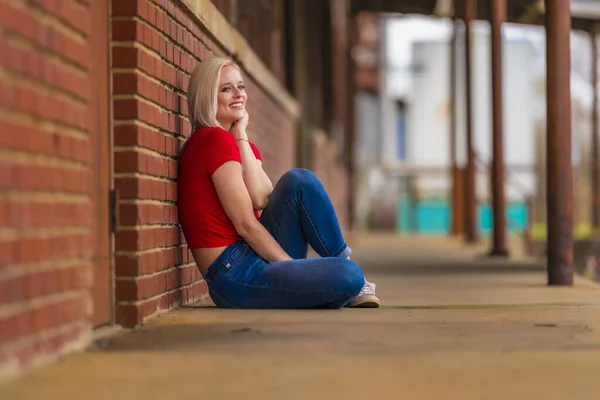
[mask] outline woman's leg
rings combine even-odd
[[[211,273],[206,275],[211,297],[217,306],[223,308],[262,309],[288,309],[341,308],[354,299],[362,289],[364,282],[364,276],[359,266],[350,259],[340,258],[315,258],[267,263],[262,259],[244,242],[219,260],[217,265],[211,266]]]
[[[261,222],[289,255],[295,259],[307,258],[308,244],[322,257],[340,257],[345,258],[350,254],[350,250],[345,243],[333,205],[323,186],[315,174],[308,170],[297,168],[289,171],[282,176],[275,186],[270,198],[268,205],[261,215]]]
[[[306,169],[293,169],[283,175],[274,188],[268,205],[261,215],[261,221],[286,252],[295,259],[302,259],[307,257],[308,243],[322,257],[338,257],[345,258],[349,256],[350,250],[344,240],[335,211],[330,199],[323,186],[315,174]],[[379,307],[379,300],[375,293],[375,285],[365,280],[364,285],[358,296],[348,303],[349,307]]]

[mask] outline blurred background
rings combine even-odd
[[[313,169],[329,192],[346,235],[386,233],[399,237],[451,237],[467,244],[490,243],[491,255],[509,255],[509,242],[525,247],[530,255],[549,258],[549,271],[562,268],[561,284],[569,284],[573,268],[587,270],[586,257],[593,255],[600,203],[597,115],[597,55],[595,45],[600,3],[590,0],[217,0],[0,0],[0,375],[13,376],[30,367],[86,347],[98,330],[113,327],[137,328],[159,313],[207,298],[207,288],[182,237],[177,218],[177,162],[180,148],[191,133],[185,98],[190,73],[198,62],[215,55],[233,57],[243,69],[249,95],[250,136],[262,152],[265,169],[274,182],[291,167]]]
[[[356,117],[359,143],[356,153],[365,189],[357,192],[356,219],[364,229],[389,229],[403,234],[442,235],[451,234],[451,175],[450,134],[452,115],[450,51],[454,25],[450,19],[425,16],[384,14],[373,18],[372,34],[378,36],[377,72],[380,80],[372,91],[359,91],[356,96]],[[529,230],[535,238],[545,237],[545,223],[546,43],[544,27],[509,23],[503,26],[504,161],[506,170],[506,211],[509,233],[520,234]],[[592,82],[592,47],[589,33],[574,30],[571,35],[571,89],[573,113],[572,154],[574,173],[574,194],[578,236],[591,234],[591,153],[593,89]],[[472,25],[473,45],[472,66],[473,92],[473,145],[477,161],[476,189],[477,203],[477,229],[484,236],[491,234],[492,224],[491,204],[492,120],[490,27],[488,21],[474,21]],[[465,122],[464,25],[458,22],[457,64],[456,71],[457,98],[453,101],[456,108],[457,143],[456,156],[458,165],[462,168],[466,165]]]

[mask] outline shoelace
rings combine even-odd
[[[360,294],[364,294],[375,295],[375,292],[376,284],[366,281],[362,288]]]

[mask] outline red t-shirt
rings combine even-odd
[[[209,247],[217,247],[230,245],[239,237],[234,226],[227,216],[221,204],[212,181],[212,174],[227,161],[233,160],[241,163],[241,156],[235,139],[231,133],[219,127],[204,127],[198,129],[188,140],[180,158],[178,180],[178,205],[179,221],[184,235],[190,249]],[[254,144],[250,144],[256,158],[262,160],[259,150]],[[256,210],[254,215],[259,216]]]

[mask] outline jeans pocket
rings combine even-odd
[[[249,245],[244,243],[231,257],[224,261],[224,270],[222,274],[224,276],[229,276],[242,262],[242,261],[247,254],[249,250]]]

